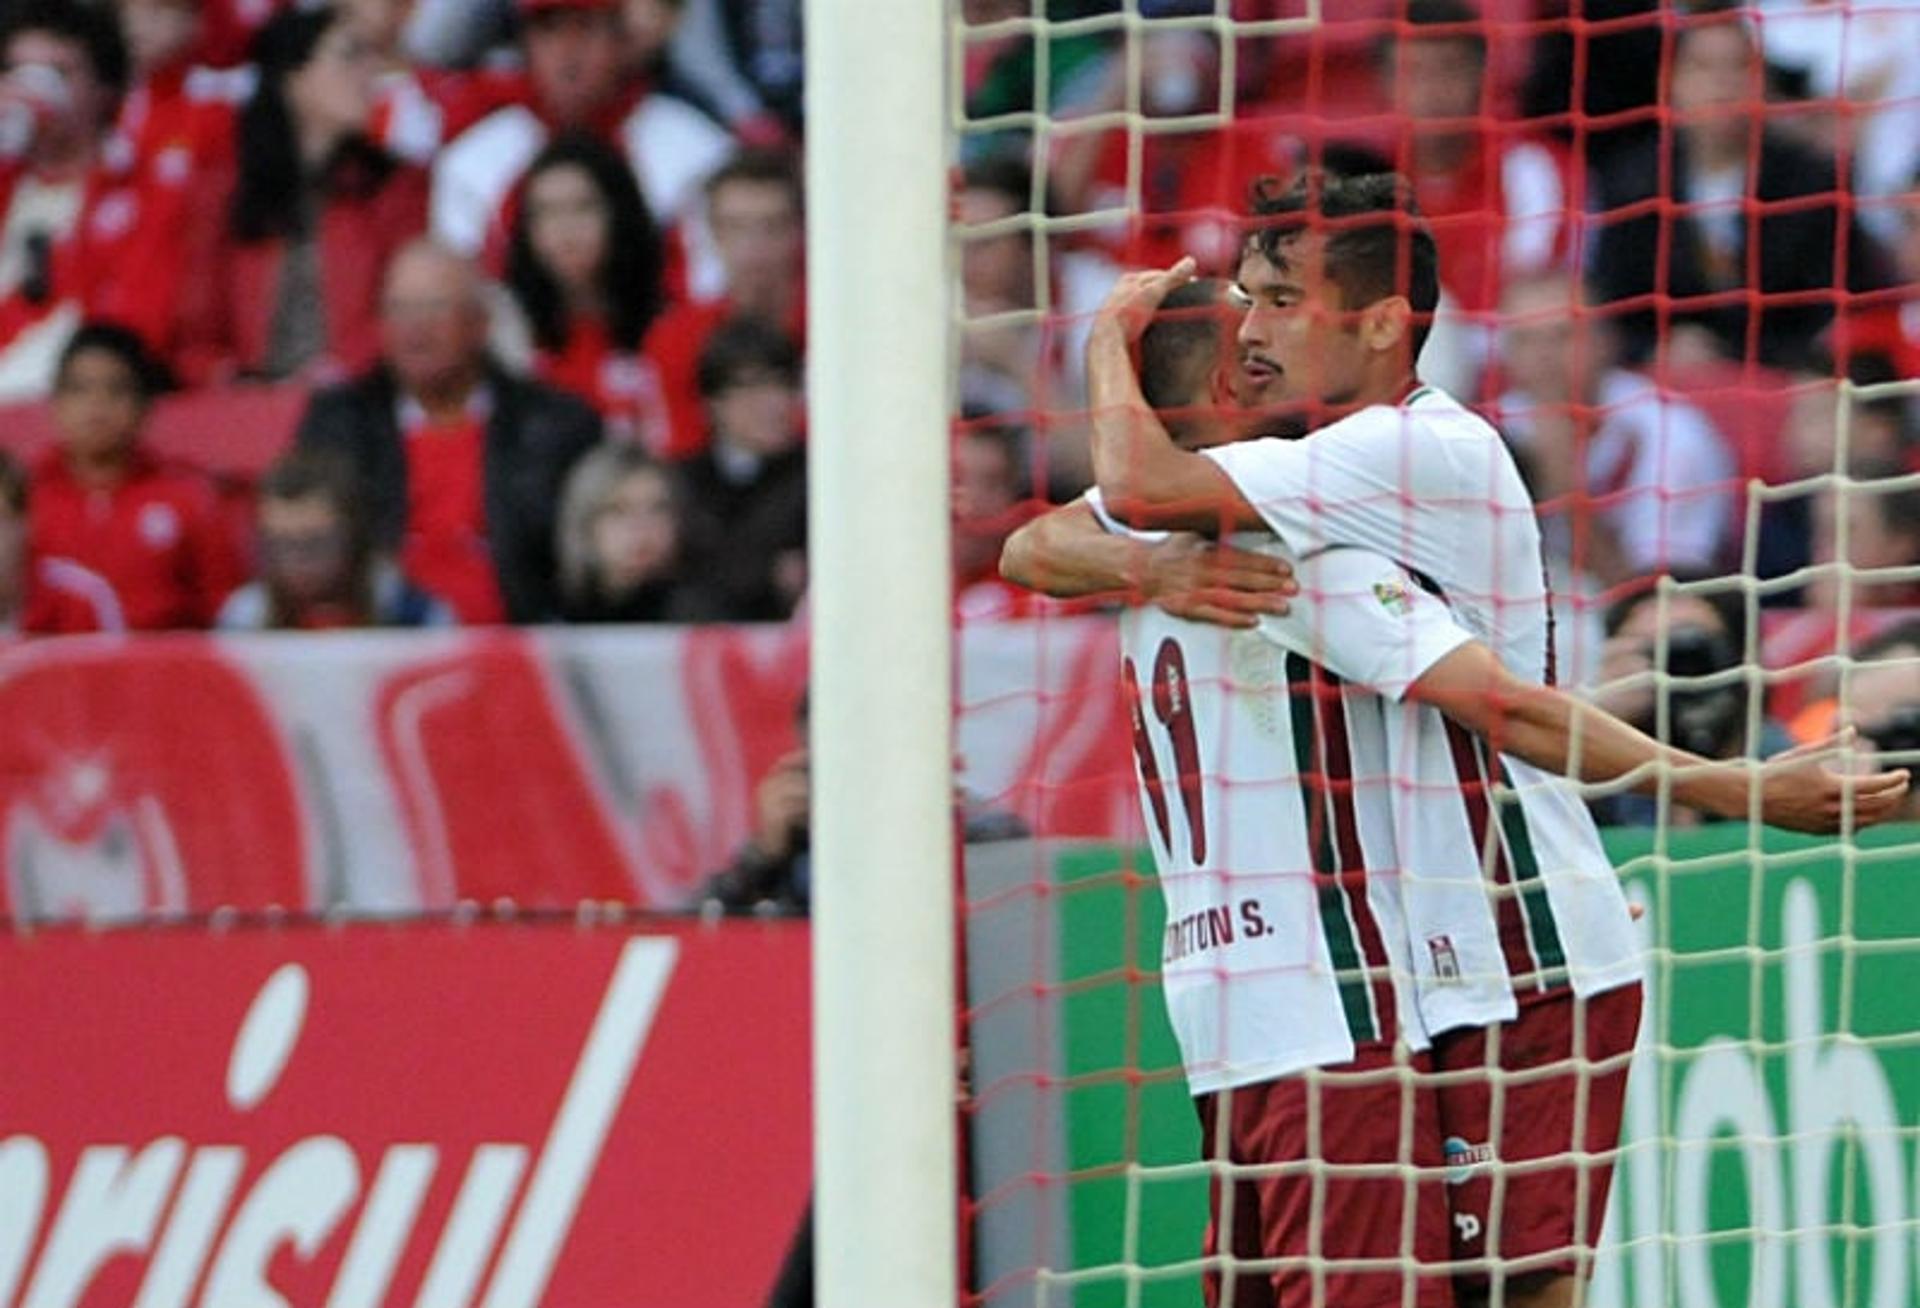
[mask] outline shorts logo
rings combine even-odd
[[[1400,617],[1406,617],[1411,612],[1412,602],[1408,590],[1402,582],[1377,582],[1373,584],[1372,591],[1378,601],[1390,614]]]
[[[1459,1137],[1448,1137],[1443,1144],[1443,1153],[1447,1171],[1446,1177],[1448,1185],[1459,1185],[1469,1180],[1480,1165],[1493,1162],[1495,1157],[1492,1147],[1487,1143],[1472,1144]]]
[[[1459,962],[1450,935],[1441,934],[1428,937],[1427,941],[1435,979],[1441,983],[1457,983],[1461,977]]]
[[[1482,1225],[1478,1217],[1471,1213],[1462,1212],[1453,1214],[1453,1220],[1459,1241],[1463,1244],[1470,1244],[1479,1240],[1482,1233]]]

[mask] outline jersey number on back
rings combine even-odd
[[[1158,648],[1152,669],[1151,700],[1155,718],[1166,727],[1172,746],[1175,770],[1190,838],[1191,859],[1195,865],[1205,864],[1207,847],[1200,754],[1183,651],[1175,640],[1167,637]],[[1172,850],[1171,818],[1164,785],[1148,733],[1144,702],[1136,666],[1131,658],[1123,660],[1123,675],[1128,696],[1134,746],[1146,792],[1163,847]]]

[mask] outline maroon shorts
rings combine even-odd
[[[1460,1274],[1461,1282],[1478,1288],[1493,1279],[1485,1264],[1497,1258],[1506,1277],[1549,1271],[1588,1276],[1603,1223],[1621,1125],[1628,1067],[1640,1020],[1641,988],[1635,983],[1580,1000],[1568,990],[1522,1004],[1517,1020],[1492,1028],[1469,1028],[1445,1033],[1435,1041],[1431,1056],[1438,1079],[1438,1108],[1446,1158],[1453,1258],[1483,1263]]]
[[[1445,1262],[1450,1256],[1442,1146],[1427,1054],[1412,1055],[1408,1069],[1395,1068],[1391,1049],[1374,1046],[1348,1064],[1197,1097],[1203,1131],[1202,1156],[1244,1165],[1289,1164],[1272,1174],[1215,1178],[1206,1254],[1231,1257],[1205,1275],[1208,1308],[1450,1308],[1454,1301]],[[1383,1175],[1353,1175],[1342,1164],[1401,1164],[1401,1170]],[[1286,1260],[1273,1265],[1249,1268],[1252,1260]]]

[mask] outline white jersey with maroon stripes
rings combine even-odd
[[[1519,994],[1567,984],[1584,996],[1641,979],[1643,967],[1621,887],[1586,807],[1572,785],[1515,759],[1494,755],[1456,726],[1408,707],[1401,711],[1397,761],[1405,895],[1423,1018],[1431,1032],[1510,1018]],[[1514,675],[1550,684],[1554,676],[1550,608],[1534,507],[1504,442],[1490,424],[1433,387],[1418,387],[1400,406],[1372,405],[1296,440],[1254,439],[1207,450],[1292,555],[1306,559],[1336,547],[1358,548],[1401,564],[1423,592],[1443,601],[1457,623],[1489,646]],[[1489,886],[1488,906],[1504,967],[1490,970],[1470,962],[1486,936],[1487,920],[1459,914],[1458,883],[1466,877]]]
[[[1297,565],[1317,599],[1245,632],[1185,621],[1153,608],[1131,609],[1121,620],[1123,677],[1131,704],[1137,776],[1168,912],[1160,963],[1168,1010],[1195,1094],[1351,1060],[1360,1044],[1399,1040],[1418,1050],[1429,1042],[1417,1004],[1399,877],[1389,734],[1400,712],[1393,703],[1423,671],[1471,637],[1397,565],[1360,551],[1341,550]],[[1485,896],[1476,882],[1453,883],[1467,910],[1485,914]],[[1278,552],[1264,534],[1235,543]]]

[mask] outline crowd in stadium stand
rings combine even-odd
[[[806,594],[801,0],[0,0],[0,449],[0,591],[11,625],[28,633],[222,626],[241,629],[481,623],[783,620]],[[1152,21],[1215,14],[1214,0],[1140,0],[1137,60],[1117,28],[1079,27],[1036,40],[1030,0],[955,0],[966,34],[956,67],[968,119],[955,185],[962,414],[954,455],[957,607],[964,622],[1052,611],[996,578],[997,543],[1042,496],[1057,501],[1087,484],[1080,350],[1089,316],[1119,268],[1197,255],[1205,272],[1232,275],[1248,184],[1308,167],[1406,173],[1439,241],[1444,296],[1421,372],[1486,411],[1506,432],[1542,506],[1573,676],[1587,681],[1647,657],[1632,601],[1652,576],[1754,574],[1766,609],[1812,613],[1783,638],[1788,661],[1875,638],[1918,593],[1914,582],[1793,576],[1808,566],[1920,567],[1920,415],[1910,395],[1839,388],[1920,377],[1920,3],[1840,6],[1805,0],[1660,5],[1647,0],[1365,0],[1325,7],[1312,30],[1261,29],[1222,49],[1220,27]],[[1716,667],[1750,658],[1744,616],[1699,612],[1686,625]],[[1817,680],[1768,703],[1791,726],[1832,690]],[[1254,22],[1299,16],[1290,0],[1233,0],[1232,18]],[[1120,0],[1051,0],[1056,21],[1117,11]]]

